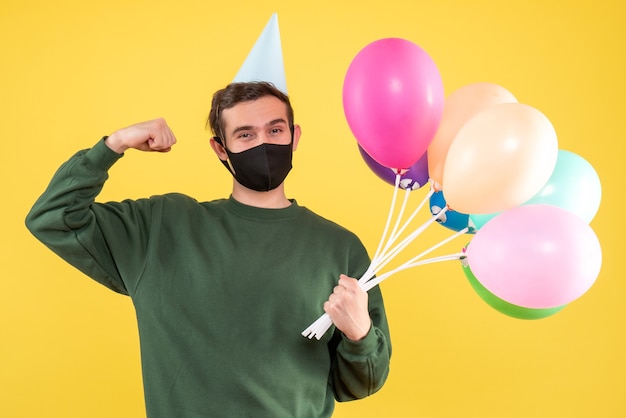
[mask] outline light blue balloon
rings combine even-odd
[[[536,204],[549,204],[570,211],[588,223],[594,218],[599,208],[601,199],[601,183],[597,173],[590,163],[580,156],[572,152],[564,150],[559,150],[556,166],[549,180],[539,192],[523,205]]]
[[[490,220],[501,212],[495,212],[497,213],[481,214],[470,214],[469,217],[469,223],[477,230],[479,230],[483,226]]]

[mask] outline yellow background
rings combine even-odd
[[[144,414],[137,334],[131,300],[106,290],[64,263],[27,233],[22,219],[57,167],[76,150],[88,147],[116,128],[159,116],[167,118],[180,142],[168,156],[130,152],[113,169],[102,199],[122,199],[178,190],[206,200],[227,195],[231,179],[209,149],[204,125],[212,92],[230,82],[272,13],[278,12],[289,89],[303,133],[288,186],[288,196],[357,232],[373,253],[384,225],[393,190],[366,169],[344,117],[340,98],[343,78],[351,59],[368,43],[384,37],[403,37],[418,44],[431,54],[441,73],[447,94],[466,84],[485,80],[506,87],[522,102],[538,108],[551,120],[559,137],[559,147],[580,154],[596,168],[603,185],[602,206],[591,224],[603,247],[603,268],[590,292],[553,317],[537,321],[516,320],[495,312],[472,291],[457,262],[446,262],[402,273],[383,283],[394,345],[391,376],[383,390],[369,399],[337,406],[336,417],[626,417],[626,287],[623,238],[625,74],[626,7],[622,1],[496,0],[288,1],[117,0],[93,2],[81,1],[3,0],[0,6],[0,109],[2,213],[0,321],[0,417],[139,417]],[[422,250],[451,234],[436,223],[418,240]],[[447,245],[441,254],[459,251],[468,238],[462,237]],[[420,189],[413,198],[419,201],[426,191]]]

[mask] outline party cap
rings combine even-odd
[[[287,95],[287,91],[285,73],[277,14],[274,13],[263,30],[234,79],[233,82],[265,81],[270,82]]]

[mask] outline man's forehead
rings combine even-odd
[[[282,123],[288,123],[287,105],[279,99],[273,96],[265,96],[255,100],[241,102],[231,108],[223,110],[222,115],[226,129],[236,129],[240,126],[260,127]]]

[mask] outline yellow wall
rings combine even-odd
[[[1,187],[2,204],[0,252],[3,267],[0,302],[0,417],[139,417],[144,413],[136,326],[130,300],[105,290],[62,262],[27,233],[23,223],[24,216],[59,164],[75,151],[88,146],[117,127],[163,115],[175,130],[180,143],[169,155],[130,153],[114,168],[103,198],[112,200],[179,190],[207,200],[229,192],[230,177],[211,153],[203,127],[211,93],[231,80],[272,13],[278,12],[289,88],[303,132],[287,194],[358,233],[373,252],[383,227],[393,190],[365,168],[343,115],[340,90],[350,59],[367,43],[383,37],[403,37],[423,46],[438,64],[447,94],[465,84],[486,80],[501,85],[548,116],[558,132],[560,148],[580,154],[594,166],[602,180],[604,199],[592,225],[603,245],[603,269],[593,289],[554,317],[538,321],[513,320],[492,310],[472,291],[456,261],[418,268],[383,282],[393,334],[392,375],[382,392],[367,400],[338,406],[336,417],[626,417],[625,265],[622,251],[624,146],[626,9],[623,1],[498,0],[391,0],[380,2],[324,0],[301,2],[290,0],[209,1],[117,0],[94,2],[83,1],[4,0],[0,6]],[[435,224],[421,238],[422,249],[450,235]],[[455,252],[467,242],[461,237],[443,252]]]

